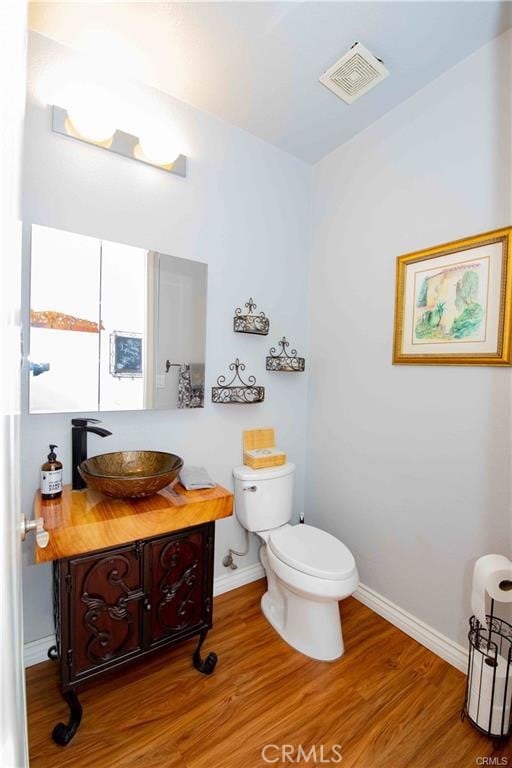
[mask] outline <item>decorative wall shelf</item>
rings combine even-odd
[[[266,388],[256,385],[256,380],[254,376],[249,376],[247,382],[244,382],[240,375],[240,371],[245,371],[245,364],[241,363],[238,358],[229,365],[229,370],[234,372],[232,379],[226,384],[226,377],[222,375],[217,378],[217,386],[212,387],[212,402],[223,404],[249,404],[263,402]]]
[[[287,349],[289,343],[285,336],[277,343],[281,348],[280,352],[276,354],[276,347],[270,348],[270,355],[266,357],[266,370],[280,372],[303,372],[305,369],[305,358],[297,356],[297,352],[294,348],[290,350],[291,354],[288,354]]]
[[[242,314],[242,308],[236,308],[233,326],[234,332],[262,335],[268,335],[269,331],[269,320],[262,311],[258,315],[253,312],[258,308],[251,297],[245,306],[248,310],[248,314]]]

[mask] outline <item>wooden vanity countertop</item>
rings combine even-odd
[[[39,490],[35,495],[34,518],[43,518],[45,530],[49,533],[49,544],[44,548],[35,545],[35,562],[39,564],[168,533],[230,516],[233,511],[233,494],[218,484],[214,488],[188,491],[179,482],[171,489],[165,488],[153,496],[136,499],[122,499],[110,498],[94,490],[72,491],[70,485],[64,486],[61,498],[56,500],[42,500]]]

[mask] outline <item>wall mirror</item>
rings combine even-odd
[[[153,251],[33,224],[31,236],[31,278],[30,301],[29,411],[35,413],[191,408],[204,407],[204,372],[206,329],[207,265]]]

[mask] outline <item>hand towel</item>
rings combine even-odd
[[[193,388],[200,387],[204,385],[205,372],[205,367],[204,363],[190,363],[190,383]]]
[[[187,490],[191,490],[205,488],[212,488],[216,485],[210,477],[204,467],[186,466],[182,468],[180,475],[180,482]]]

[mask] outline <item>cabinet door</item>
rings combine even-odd
[[[71,679],[91,675],[138,653],[142,648],[142,615],[143,585],[142,546],[138,543],[68,560],[67,588],[69,599],[69,644],[71,651],[68,658]]]
[[[150,558],[151,580],[151,613],[147,618],[150,623],[149,632],[149,645],[153,645],[173,637],[191,634],[200,627],[209,625],[211,610],[211,598],[209,586],[209,557],[213,542],[213,535],[210,531],[211,526],[207,525],[202,527],[153,540],[150,545],[150,552],[145,552]]]

